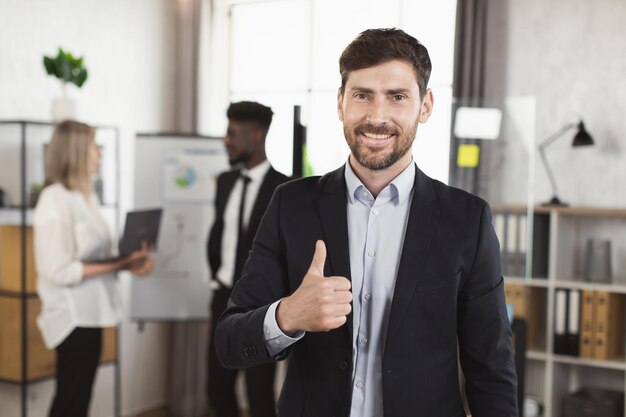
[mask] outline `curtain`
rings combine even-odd
[[[173,127],[176,133],[198,133],[198,115],[199,65],[201,52],[200,48],[203,0],[177,0],[172,3],[174,19],[173,20],[175,37],[173,48],[173,59],[171,63],[173,68],[174,84],[174,104]]]
[[[488,0],[458,0],[455,37],[453,81],[453,94],[454,100],[452,118],[452,126],[454,126],[456,108],[463,106],[482,107],[485,91],[485,86]],[[449,184],[480,195],[480,170],[487,155],[480,155],[480,161],[478,166],[471,168],[458,166],[457,161],[459,145],[477,145],[482,152],[480,141],[475,139],[457,139],[451,132],[450,163]]]
[[[168,415],[172,417],[206,417],[208,413],[207,382],[207,363],[209,336],[209,326],[208,322],[184,322],[172,324],[170,332],[170,358],[168,366]]]
[[[174,25],[174,38],[170,42],[172,60],[165,65],[171,65],[173,78],[173,130],[178,133],[198,133],[200,125],[201,92],[202,72],[207,69],[201,65],[206,59],[206,46],[205,37],[210,35],[210,31],[212,4],[211,0],[177,0],[170,3],[169,15],[169,23]],[[209,336],[209,322],[186,322],[174,323],[170,328],[170,348],[168,370],[168,415],[174,417],[205,417],[208,413],[207,382],[207,363]]]

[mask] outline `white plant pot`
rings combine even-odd
[[[59,122],[65,120],[77,120],[77,108],[75,100],[71,98],[67,97],[59,97],[54,99],[53,98],[51,109],[51,117],[54,122]]]

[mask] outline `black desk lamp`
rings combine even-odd
[[[557,132],[546,139],[538,145],[538,149],[547,174],[551,184],[553,193],[553,196],[551,200],[543,205],[550,205],[567,206],[567,203],[562,202],[557,196],[557,188],[555,180],[546,158],[544,149],[561,137],[567,132],[573,128],[577,128],[578,130],[573,139],[572,144],[573,147],[588,146],[595,144],[592,138],[585,128],[584,124],[582,120],[578,123],[567,124]]]

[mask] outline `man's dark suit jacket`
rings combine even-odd
[[[207,247],[207,252],[211,274],[214,280],[218,270],[221,265],[222,237],[224,226],[224,215],[226,204],[237,179],[239,178],[240,170],[234,170],[221,173],[217,180],[215,208],[215,220],[210,232]],[[256,232],[274,191],[279,185],[287,181],[288,177],[270,167],[264,178],[260,188],[252,210],[246,231],[244,245],[243,247],[246,253],[250,250]],[[246,258],[245,255],[235,267],[234,277],[236,281],[239,276]]]
[[[385,417],[464,417],[459,387],[458,357],[466,378],[465,388],[472,415],[479,417],[502,417],[517,416],[516,379],[511,331],[506,312],[499,254],[499,245],[492,226],[490,209],[484,201],[463,191],[445,185],[428,177],[417,168],[413,196],[391,309],[382,362],[383,405]],[[266,312],[271,303],[290,294],[298,288],[311,262],[316,239],[324,240],[327,247],[326,275],[350,276],[347,218],[347,199],[343,167],[322,177],[311,177],[289,183],[277,189],[259,229],[249,258],[216,330],[216,344],[219,358],[226,367],[248,367],[288,357],[288,369],[278,406],[279,415],[287,417],[304,416],[348,416],[352,393],[352,315],[345,325],[329,332],[308,333],[277,358],[270,357],[265,347],[263,325]]]

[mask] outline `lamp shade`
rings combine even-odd
[[[581,120],[578,125],[578,130],[573,139],[572,146],[575,147],[586,146],[590,146],[594,144],[593,139],[586,129],[583,122]]]

